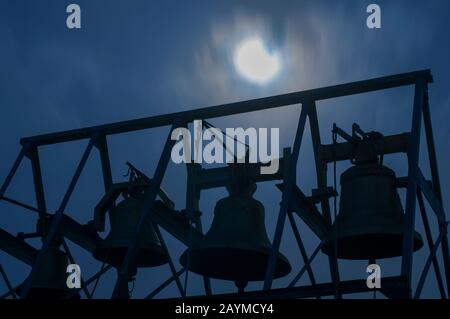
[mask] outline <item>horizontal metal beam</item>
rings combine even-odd
[[[216,299],[289,299],[312,298],[319,296],[330,296],[335,294],[335,283],[321,283],[319,284],[306,286],[287,288],[281,288],[277,289],[252,291],[242,293],[224,294],[217,294],[209,296],[195,296],[189,297],[186,299],[196,299],[201,298]],[[387,295],[397,298],[401,298],[405,296],[406,288],[405,281],[403,277],[394,276],[396,277],[389,277],[381,278],[381,289],[377,290]],[[374,291],[367,287],[366,279],[343,281],[339,283],[339,289],[342,294],[348,294]]]
[[[233,115],[302,103],[306,101],[316,101],[380,90],[415,84],[418,77],[422,78],[427,82],[433,82],[430,70],[420,70],[422,71],[411,72],[338,85],[315,89],[238,102],[180,112],[157,116],[119,122],[60,132],[29,137],[21,139],[21,144],[24,145],[29,142],[37,146],[71,141],[90,138],[94,132],[105,135],[109,135],[123,133],[164,126],[172,125],[176,119],[181,119],[186,122],[191,122],[197,119],[207,119]]]
[[[190,165],[196,165],[193,171],[194,176],[193,177],[195,185],[197,190],[202,190],[224,186],[231,182],[235,176],[233,167],[228,166],[206,169],[201,168],[199,164],[187,164]],[[261,168],[267,166],[267,165],[260,163],[251,163],[245,164],[245,176],[255,182],[263,182],[283,179],[284,163],[283,158],[279,158],[279,164],[278,171],[273,174],[261,174]]]
[[[12,235],[4,230],[0,228],[0,250],[4,251],[8,254],[14,257],[31,266],[32,266],[37,255],[37,249],[32,246],[28,244],[24,241]]]
[[[354,155],[353,148],[354,150],[354,144],[347,142],[342,143],[322,145],[319,146],[319,158],[325,163],[329,163],[335,161],[347,160],[351,159]],[[403,133],[401,134],[386,136],[382,137],[379,141],[376,142],[376,148],[379,155],[385,154],[402,153],[406,153],[408,149],[410,134],[408,133]]]

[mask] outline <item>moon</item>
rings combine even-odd
[[[264,84],[273,78],[279,72],[281,65],[280,57],[277,52],[269,53],[264,45],[263,41],[259,38],[251,38],[240,44],[237,48],[234,55],[234,63],[238,73],[248,80],[255,83]]]

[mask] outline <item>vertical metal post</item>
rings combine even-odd
[[[283,231],[287,213],[290,205],[292,192],[294,185],[296,173],[296,169],[303,135],[307,116],[307,108],[302,105],[301,112],[295,137],[292,155],[284,182],[285,183],[282,196],[278,218],[269,260],[266,272],[263,290],[267,290],[271,288],[274,273]]]
[[[93,145],[93,139],[91,138],[84,152],[79,164],[77,168],[61,203],[58,209],[53,216],[48,232],[43,239],[43,243],[42,247],[39,251],[29,275],[25,282],[25,284],[21,294],[21,298],[25,298],[27,295],[33,279],[37,270],[41,265],[47,251],[47,249],[50,245],[53,239],[57,233],[62,220],[64,211],[72,194],[77,182],[86,163],[92,149]]]
[[[423,221],[424,228],[430,252],[432,251],[433,247],[433,241],[430,227],[427,215],[423,198],[422,193],[418,187],[417,193],[417,197],[419,206],[419,210]],[[437,258],[434,256],[432,261],[437,282],[440,293],[442,299],[446,299],[446,294]]]
[[[208,296],[212,294],[211,282],[209,277],[203,276],[202,275],[204,287],[205,293]],[[200,218],[195,222],[197,230],[201,233],[203,233],[202,224]]]
[[[119,298],[128,297],[122,293],[127,287],[128,275],[133,266],[138,250],[138,239],[143,230],[143,226],[147,217],[151,216],[153,204],[158,192],[171,156],[171,151],[176,141],[171,139],[171,132],[183,123],[178,119],[173,125],[168,135],[152,181],[147,190],[140,213],[140,218],[136,228],[134,239],[130,243],[128,247],[127,253],[118,273],[118,278],[113,291],[112,298]]]
[[[434,140],[430,109],[429,105],[428,86],[429,85],[425,84],[425,97],[423,105],[423,114],[424,128],[426,136],[429,162],[431,172],[433,189],[436,196],[440,202],[443,208],[443,204],[440,181]],[[447,288],[447,295],[450,299],[450,256],[448,240],[448,235],[446,234],[442,240],[441,248],[443,257]],[[447,227],[440,223],[440,228]]]
[[[192,246],[192,231],[193,223],[192,223],[194,208],[195,210],[195,203],[194,198],[196,194],[195,189],[195,184],[196,184],[195,180],[196,176],[195,172],[198,164],[186,164],[187,172],[187,178],[186,201],[186,211],[185,213],[190,227],[188,241],[188,248],[186,260],[186,271],[184,277],[184,290],[187,294],[188,286],[189,274],[190,254],[190,250]]]
[[[106,193],[108,192],[113,182],[109,154],[107,140],[104,134],[99,133],[94,136],[94,144],[96,148],[97,148],[99,152],[102,171],[103,180],[105,192]],[[109,211],[116,206],[114,200],[110,205]],[[111,214],[110,217],[111,219]]]
[[[105,191],[108,191],[109,189],[112,184],[112,175],[110,162],[109,155],[108,147],[107,143],[106,136],[102,134],[100,134],[95,137],[95,145],[96,147],[99,151],[101,163],[103,178],[104,185]]]
[[[327,164],[322,161],[319,156],[319,148],[321,144],[321,140],[316,105],[314,101],[312,101],[307,104],[309,121],[314,155],[317,179],[317,188],[327,188]],[[328,257],[331,278],[337,287],[340,281],[339,271],[337,259],[333,250]],[[329,201],[328,199],[324,198],[321,202],[321,206],[322,214],[330,225],[332,224]],[[340,299],[341,295],[338,288],[335,297],[335,298]]]
[[[187,179],[186,202],[186,215],[193,228],[191,221],[193,220],[194,212],[199,210],[200,190],[196,186],[197,171],[201,170],[200,164],[195,163],[187,165]],[[205,295],[211,295],[211,285],[210,278],[202,276],[204,285]],[[196,227],[199,232],[203,233],[202,226],[200,218],[195,222]],[[189,270],[186,268],[185,279],[185,289],[187,292],[187,286]],[[189,249],[191,248],[192,232],[192,227],[189,233]],[[188,250],[186,266],[188,268],[190,256],[190,252]]]
[[[42,213],[47,211],[45,197],[44,189],[43,185],[41,168],[39,156],[37,147],[33,145],[30,149],[27,155],[31,162],[32,168],[34,188],[35,188],[35,195],[37,204],[37,208],[42,212],[38,213],[40,218],[44,217]]]
[[[420,77],[416,80],[415,90],[413,112],[411,134],[408,152],[408,181],[406,198],[405,213],[404,236],[403,243],[401,273],[406,279],[409,299],[412,297],[411,282],[413,258],[413,244],[415,220],[416,198],[418,170],[418,166],[420,143],[420,138],[422,114],[422,108],[424,100],[424,79]]]

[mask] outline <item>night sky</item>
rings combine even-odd
[[[435,82],[430,85],[430,102],[445,208],[450,208],[450,149],[448,145],[450,105],[450,25],[448,21],[450,2],[444,0],[418,1],[230,1],[122,1],[1,0],[0,12],[0,177],[3,182],[20,149],[19,138],[28,136],[185,110],[418,70],[431,68]],[[334,122],[348,132],[355,121],[365,130],[377,130],[387,135],[406,132],[411,126],[413,86],[318,102],[318,113],[323,143],[331,143],[331,129]],[[114,182],[124,181],[127,160],[149,175],[153,173],[168,131],[168,127],[109,137],[109,144]],[[48,211],[53,213],[59,205],[87,141],[41,147],[40,152]],[[271,50],[279,52],[283,66],[277,77],[263,86],[249,82],[237,73],[233,64],[233,52],[240,42],[252,36],[259,36]],[[279,109],[210,120],[216,127],[280,127],[281,148],[292,145],[300,108],[290,106]],[[94,208],[104,193],[98,154],[93,152],[65,213],[84,224],[93,218]],[[0,227],[12,233],[34,231],[37,215],[0,201]],[[307,125],[300,154],[297,181],[307,196],[316,185],[310,134]],[[274,183],[259,184],[255,197],[265,205],[267,232],[272,239],[281,196]],[[29,161],[24,161],[5,195],[35,206]],[[139,270],[132,297],[142,298],[170,276],[169,266]],[[184,208],[186,171],[184,166],[170,163],[163,185],[180,210]],[[294,269],[289,276],[274,281],[273,287],[285,287],[303,264],[287,222],[280,251],[288,257]],[[0,261],[14,285],[22,283],[31,268],[0,251]],[[202,192],[201,208],[205,230],[210,227],[214,204],[226,194],[225,188]],[[100,269],[101,264],[88,253],[69,243],[75,258],[82,268],[82,275],[85,279]],[[340,261],[341,279],[365,279],[367,261],[354,262]],[[382,29],[366,28],[366,6],[374,2],[381,6]],[[66,6],[73,2],[80,4],[82,29],[66,28]],[[329,281],[328,259],[320,253],[312,265],[319,283]],[[110,297],[116,274],[111,270],[100,280],[96,297]],[[385,164],[394,169],[399,177],[407,174],[406,156],[385,156]],[[185,247],[167,233],[163,233],[177,268],[181,267],[178,260]],[[400,257],[381,261],[382,277],[399,274]],[[319,241],[299,219],[298,222],[309,255]],[[431,268],[421,297],[431,298],[439,296],[433,272]],[[428,248],[423,248],[414,255],[415,284],[428,255]],[[203,294],[201,278],[190,274],[189,294]],[[218,292],[235,292],[234,283],[213,280],[213,291]],[[420,160],[424,173],[429,176],[425,140],[422,139]],[[176,286],[172,284],[157,297],[177,296]],[[348,161],[337,164],[338,177],[349,165]],[[419,213],[416,219],[416,228],[425,238]],[[262,282],[249,284],[249,289],[262,288]],[[0,292],[6,291],[6,285],[0,279]],[[310,284],[306,274],[299,284]],[[351,296],[372,298],[371,293]],[[39,240],[30,240],[38,248],[41,244]],[[432,227],[437,225],[429,211]],[[329,167],[329,187],[333,183]]]

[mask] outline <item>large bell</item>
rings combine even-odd
[[[71,296],[71,299],[78,299],[80,295],[76,294],[70,295],[73,291],[67,287],[66,281],[69,274],[66,273],[68,262],[67,254],[57,248],[49,247],[40,266],[33,277],[28,293],[25,297],[29,299],[63,299]],[[21,295],[21,289],[17,292]]]
[[[180,258],[180,263],[185,267],[194,272],[208,277],[239,282],[256,281],[264,279],[269,258],[271,245],[266,232],[265,226],[263,205],[252,197],[256,189],[256,184],[251,182],[241,182],[228,186],[229,196],[220,200],[216,205],[212,225],[205,237],[203,242],[185,251]],[[274,278],[285,276],[290,272],[291,267],[288,261],[283,255],[279,254],[277,258]]]
[[[102,244],[97,247],[93,254],[96,259],[118,267],[122,264],[126,255],[129,245],[135,237],[136,227],[139,220],[144,198],[142,194],[132,194],[125,197],[118,205],[110,210],[110,232]],[[168,262],[168,257],[161,245],[155,232],[151,218],[146,218],[143,229],[138,239],[138,251],[135,262],[135,267],[150,267],[162,265]]]
[[[329,239],[325,241],[322,251],[330,256],[337,249],[337,257],[345,259],[377,259],[393,257],[402,255],[402,249],[404,225],[404,214],[400,199],[396,189],[396,177],[394,172],[390,169],[377,163],[365,163],[354,166],[345,171],[340,177],[341,193],[339,211]],[[413,246],[414,252],[424,246],[420,235],[415,231]]]

